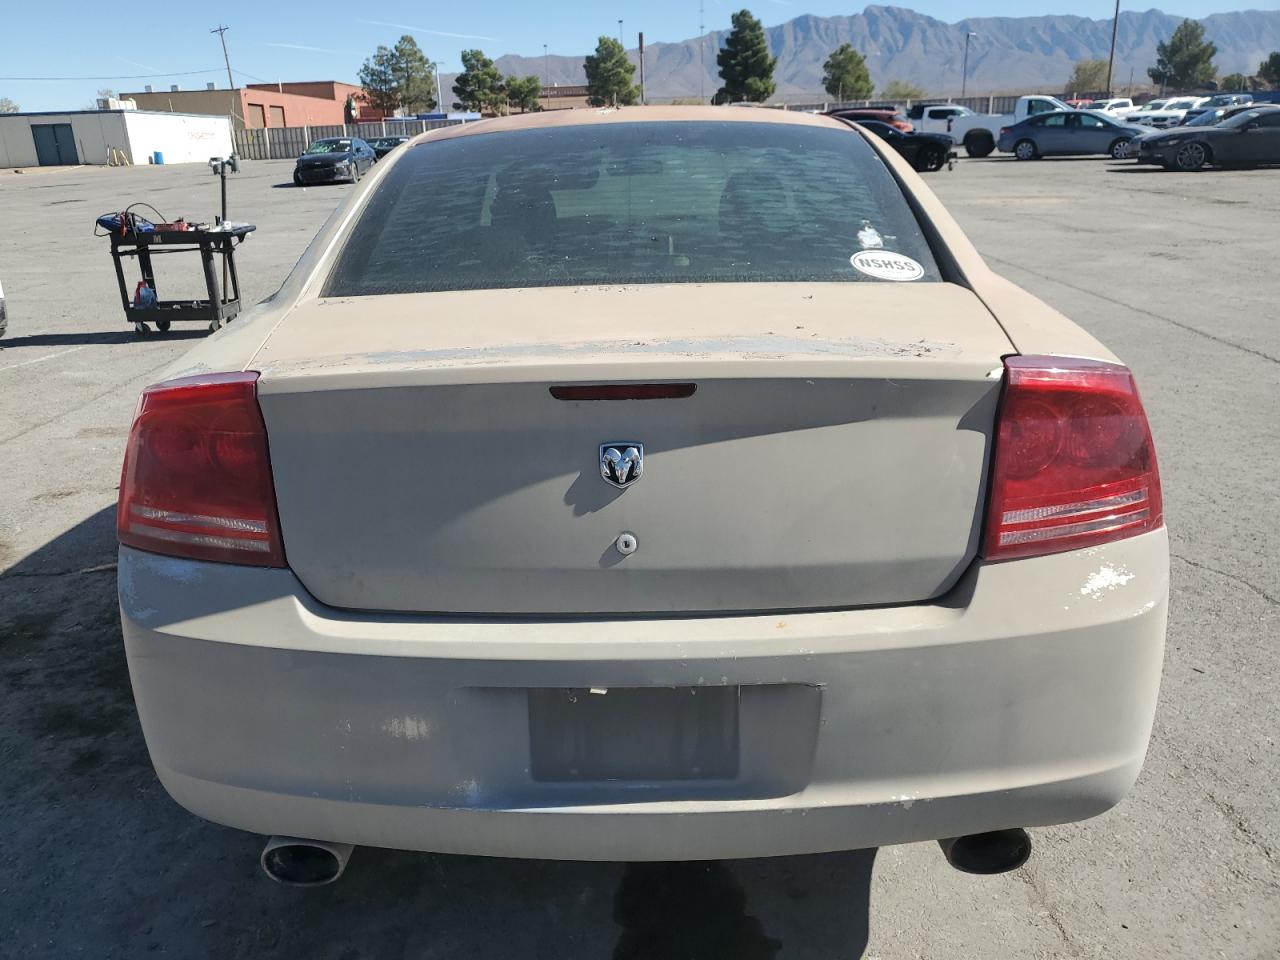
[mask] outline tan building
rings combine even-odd
[[[230,116],[235,129],[258,129],[266,127],[298,127],[312,125],[337,125],[348,121],[348,101],[355,96],[354,118],[357,122],[381,120],[385,114],[360,101],[361,87],[336,81],[286,82],[274,84],[254,84],[232,89],[209,88],[192,90],[171,89],[167,91],[148,90],[120,95],[135,100],[140,110]]]
[[[539,98],[539,105],[542,110],[574,109],[588,106],[588,86],[584,85],[559,85],[541,88]]]

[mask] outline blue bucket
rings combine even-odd
[[[164,165],[164,154],[160,151],[156,151],[153,153],[152,162],[155,164],[160,165]]]

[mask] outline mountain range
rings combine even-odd
[[[1077,60],[1108,58],[1112,22],[1069,15],[970,18],[949,23],[899,7],[869,6],[859,15],[822,17],[804,14],[765,30],[776,63],[777,100],[822,99],[822,65],[832,50],[847,41],[865,55],[877,89],[892,79],[913,82],[931,95],[959,95],[966,32],[974,32],[969,52],[967,89],[970,94],[1061,91]],[[698,39],[646,43],[646,91],[651,100],[712,95],[719,86],[715,56],[728,31],[713,31]],[[1219,13],[1203,18],[1206,36],[1219,47],[1215,61],[1220,75],[1236,72],[1252,74],[1271,51],[1280,49],[1280,10]],[[1153,9],[1143,12],[1123,11],[1119,18],[1113,86],[1123,89],[1132,74],[1134,84],[1149,84],[1146,68],[1155,63],[1157,41],[1167,40],[1183,18]],[[538,75],[545,83],[572,85],[585,83],[582,55],[524,56],[509,53],[495,60],[503,74]],[[629,56],[638,63],[638,51],[630,49]],[[453,78],[444,77],[447,92]]]

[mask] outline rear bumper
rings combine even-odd
[[[1139,772],[1151,728],[1161,667],[1168,590],[1167,541],[1164,530],[1101,548],[971,569],[947,597],[933,604],[824,613],[622,621],[481,620],[352,614],[321,607],[288,572],[174,560],[121,549],[120,594],[126,651],[144,733],[159,777],[174,799],[196,814],[241,829],[385,847],[505,856],[610,860],[729,858],[846,849],[1085,819],[1118,803]],[[731,779],[544,782],[535,777],[528,692],[545,688],[710,687],[739,687],[739,769]]]

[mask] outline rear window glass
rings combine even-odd
[[[920,265],[909,272],[923,282],[941,279],[920,228],[888,168],[856,132],[773,123],[680,121],[596,124],[465,136],[409,147],[379,184],[348,239],[323,293],[330,297],[468,289],[630,283],[781,281],[884,281],[883,261],[860,259],[865,269],[854,267],[853,255],[889,252]]]

